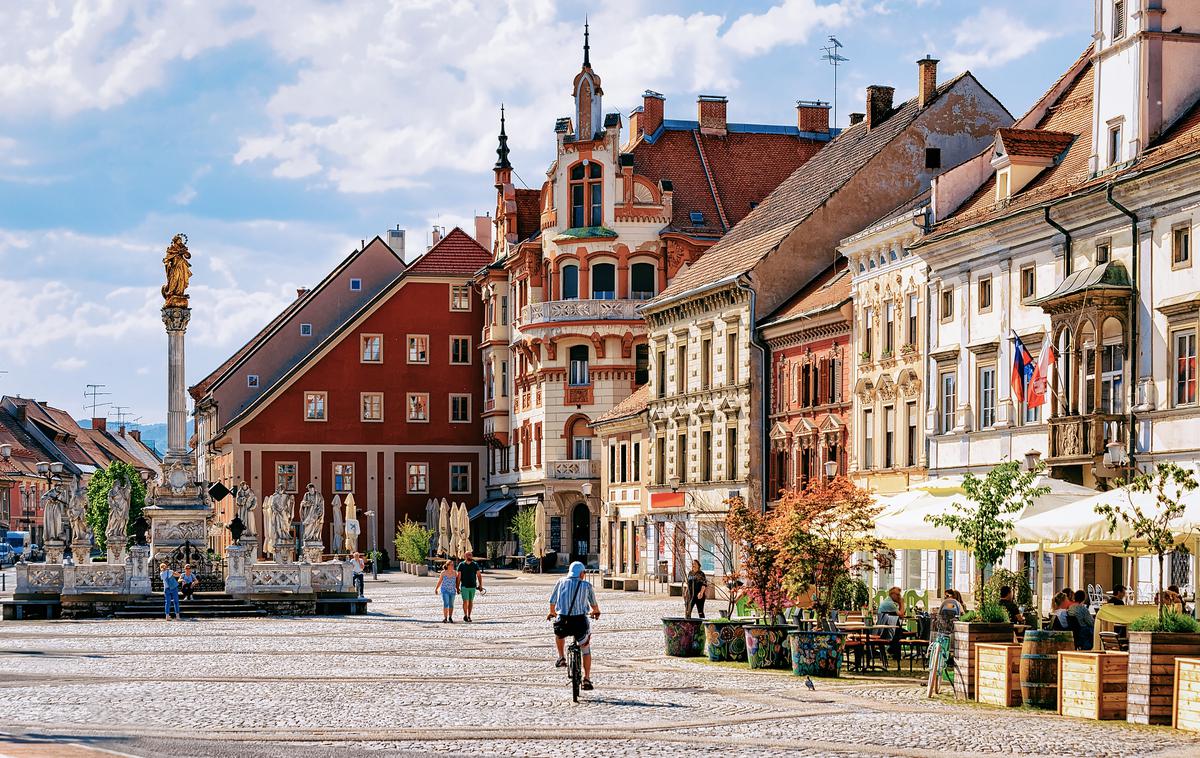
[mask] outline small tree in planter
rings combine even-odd
[[[786,627],[774,624],[790,601],[783,587],[783,569],[776,529],[779,511],[765,512],[749,508],[741,497],[728,499],[729,513],[726,523],[729,533],[736,542],[741,562],[741,574],[745,579],[747,597],[757,606],[760,624],[745,626],[746,653],[750,668],[788,668],[790,661],[786,641]]]
[[[532,507],[522,507],[514,514],[508,530],[518,541],[522,552],[527,554],[534,550],[537,534],[536,509]]]
[[[1127,705],[1127,722],[1146,724],[1169,724],[1172,718],[1171,697],[1174,685],[1174,658],[1180,655],[1200,655],[1200,638],[1195,620],[1171,609],[1165,591],[1165,559],[1170,551],[1187,553],[1183,540],[1178,540],[1171,523],[1182,515],[1185,507],[1181,500],[1198,486],[1193,474],[1174,463],[1159,463],[1154,473],[1139,473],[1128,482],[1127,504],[1105,503],[1096,506],[1095,511],[1107,519],[1111,535],[1122,521],[1132,534],[1122,540],[1127,552],[1134,540],[1144,541],[1157,558],[1159,571],[1158,613],[1137,618],[1129,627],[1129,645],[1130,661],[1128,675],[1129,690],[1149,693],[1147,697],[1129,701]],[[1129,497],[1128,492],[1153,493],[1155,509],[1144,509]]]

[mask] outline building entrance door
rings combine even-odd
[[[574,508],[572,512],[572,535],[570,561],[580,561],[586,563],[588,554],[590,550],[590,531],[589,526],[590,512],[586,503],[580,502]]]

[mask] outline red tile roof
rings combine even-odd
[[[647,409],[650,396],[650,383],[645,383],[629,396],[609,410],[601,415],[593,422],[592,426],[635,416]]]
[[[25,476],[37,477],[36,462],[54,460],[55,456],[27,432],[7,409],[0,407],[0,444],[12,445],[11,458],[6,461],[0,461],[0,466],[9,471],[21,471]]]
[[[406,274],[431,275],[470,276],[491,262],[491,253],[460,228],[456,227],[409,266]]]
[[[1078,135],[1072,132],[1032,129],[1003,128],[998,130],[998,137],[1006,153],[1011,156],[1049,158],[1055,158],[1065,150]]]
[[[100,467],[106,465],[107,457],[103,452],[85,433],[67,412],[27,398],[7,398],[16,406],[25,408],[29,421],[37,425],[40,429],[71,463],[82,466]]]
[[[541,198],[541,191],[534,189],[515,189],[515,195],[517,210],[517,226],[518,240],[523,241],[532,237],[540,231]]]
[[[846,259],[841,258],[780,307],[762,323],[762,327],[768,327],[788,320],[814,316],[837,307],[848,301],[851,296],[851,278]]]

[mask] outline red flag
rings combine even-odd
[[[1044,345],[1027,390],[1027,407],[1032,408],[1039,407],[1045,403],[1047,394],[1047,388],[1049,379],[1050,367],[1056,363],[1056,352],[1052,344],[1048,340]]]

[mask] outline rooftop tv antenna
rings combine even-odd
[[[124,425],[130,414],[126,412],[131,408],[128,406],[120,406],[114,405],[113,410],[117,417],[117,423],[119,426]]]
[[[836,127],[837,117],[837,74],[839,65],[850,60],[839,53],[840,49],[844,47],[837,38],[831,35],[828,39],[830,44],[823,47],[824,54],[822,58],[828,61],[833,68],[834,81],[833,104],[833,119],[832,124]]]
[[[108,396],[113,393],[100,391],[108,385],[102,384],[87,384],[84,395],[85,399],[85,407],[89,407],[91,412],[90,418],[96,418],[96,412],[98,408],[104,407],[111,404],[108,402],[100,402],[99,397]]]

